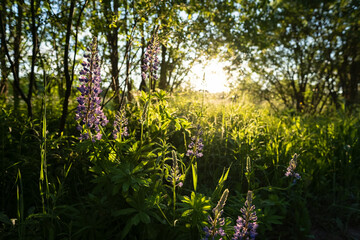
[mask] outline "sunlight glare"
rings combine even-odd
[[[227,86],[227,75],[223,68],[227,65],[223,62],[221,62],[217,59],[208,61],[204,64],[197,64],[192,67],[192,71],[193,75],[189,80],[196,80],[190,83],[194,86],[195,90],[206,90],[211,93],[228,92],[229,88]],[[204,72],[205,74],[205,82],[204,79]]]

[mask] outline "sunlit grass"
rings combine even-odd
[[[292,238],[295,234],[300,239],[311,238],[321,224],[340,232],[340,226],[334,225],[335,218],[348,228],[353,228],[353,223],[347,220],[349,214],[354,216],[359,206],[358,181],[360,123],[358,117],[341,114],[337,116],[325,115],[313,116],[290,113],[286,111],[275,112],[264,102],[254,102],[251,96],[234,92],[213,94],[205,91],[176,92],[171,95],[158,91],[151,98],[145,93],[134,94],[135,100],[124,107],[129,123],[129,136],[113,141],[111,125],[104,128],[104,139],[94,144],[87,142],[78,142],[75,121],[69,122],[70,135],[57,138],[55,132],[51,131],[54,119],[47,119],[50,133],[41,132],[44,126],[19,119],[3,108],[1,127],[6,132],[2,140],[4,144],[1,155],[6,160],[2,163],[9,173],[2,184],[14,184],[19,168],[23,185],[22,201],[16,191],[11,195],[11,189],[6,188],[14,202],[8,203],[9,209],[2,218],[7,223],[10,218],[23,218],[21,227],[15,224],[14,232],[7,224],[0,230],[8,236],[17,236],[21,231],[21,236],[36,236],[40,229],[46,229],[41,234],[46,237],[65,234],[74,239],[93,236],[109,238],[115,234],[108,226],[116,226],[117,237],[144,236],[152,228],[153,239],[161,239],[173,234],[179,238],[198,239],[204,235],[201,228],[208,225],[205,220],[218,201],[225,188],[229,189],[229,196],[224,209],[225,224],[221,227],[230,237],[234,232],[233,227],[248,191],[253,191],[258,219],[258,239]],[[41,154],[42,146],[45,133],[47,137],[46,158],[48,166],[49,184],[49,202],[44,205],[34,189],[39,180]],[[197,159],[185,156],[192,137],[196,136],[199,124],[202,132],[203,156]],[[296,181],[291,177],[284,176],[294,153],[298,154],[296,172],[302,177]],[[21,202],[25,203],[20,217],[17,211]],[[107,114],[112,122],[115,114],[109,110]],[[174,181],[168,182],[171,171],[180,175],[171,175]],[[48,105],[47,112],[54,112],[54,106]],[[27,159],[14,164],[10,159]],[[174,164],[174,159],[178,159],[178,171]],[[326,218],[321,209],[327,208]],[[36,227],[31,230],[26,223]],[[356,216],[353,221],[360,221]],[[66,221],[74,222],[71,226]]]

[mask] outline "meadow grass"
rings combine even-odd
[[[1,197],[0,234],[3,239],[164,239],[171,237],[178,239],[195,239],[206,238],[208,232],[216,238],[231,239],[242,220],[237,220],[242,214],[240,210],[244,205],[249,189],[253,192],[252,204],[256,213],[257,235],[250,235],[259,239],[321,239],[334,234],[341,238],[356,239],[359,216],[360,122],[358,116],[342,113],[314,116],[291,113],[285,111],[274,113],[265,105],[255,104],[245,98],[234,100],[225,95],[191,92],[181,92],[171,95],[158,91],[150,95],[142,92],[135,100],[124,107],[128,136],[119,136],[114,141],[112,123],[104,127],[102,140],[93,142],[89,140],[79,141],[75,121],[70,121],[68,132],[60,137],[51,128],[56,122],[53,109],[47,109],[48,133],[46,122],[38,120],[31,121],[14,114],[6,106],[2,107],[1,118],[2,140],[1,155]],[[229,191],[226,203],[214,216],[211,211],[217,206],[225,188]],[[287,172],[296,152],[296,168],[290,168],[302,178],[297,178]],[[111,123],[115,120],[115,111],[104,109]],[[208,221],[208,216],[213,216],[219,221]],[[196,155],[187,154],[189,150],[201,153]],[[197,143],[201,137],[202,148]]]

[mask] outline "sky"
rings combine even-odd
[[[212,93],[224,92],[228,92],[229,90],[227,82],[227,77],[226,73],[223,69],[226,65],[226,63],[222,62],[217,59],[214,59],[207,62],[199,64],[195,64],[191,70],[193,74],[190,74],[191,78],[190,80],[195,90],[206,90]],[[204,79],[204,72],[205,74],[205,82]]]

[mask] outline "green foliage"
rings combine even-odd
[[[228,6],[224,7],[222,3],[218,3],[222,16],[214,19],[214,23],[225,38],[224,42],[227,47],[226,59],[231,59],[234,65],[230,69],[235,71],[241,67],[238,87],[270,102],[273,108],[278,109],[280,103],[287,108],[294,109],[298,112],[314,113],[335,108],[341,109],[341,101],[345,101],[345,106],[350,110],[355,103],[359,103],[358,90],[358,73],[350,73],[352,68],[359,65],[359,59],[352,57],[354,53],[353,49],[359,49],[359,31],[353,29],[358,29],[359,7],[359,1],[344,1],[340,0],[328,1],[295,1],[287,0],[277,1],[257,0],[241,1],[229,1]]]
[[[170,97],[162,91],[149,96],[145,93],[140,94],[138,99],[124,108],[129,121],[128,128],[130,135],[116,140],[111,139],[111,127],[103,128],[104,139],[93,143],[89,141],[79,142],[75,136],[58,136],[53,132],[41,132],[45,127],[37,122],[17,117],[4,107],[1,115],[2,143],[1,154],[4,160],[1,164],[2,207],[0,217],[0,231],[4,238],[51,239],[113,239],[167,239],[170,235],[175,239],[201,239],[203,226],[208,226],[207,219],[224,189],[229,188],[228,200],[224,208],[225,224],[223,228],[229,239],[234,231],[233,227],[245,200],[246,191],[253,190],[258,220],[258,238],[275,239],[281,238],[294,239],[317,238],[313,231],[322,226],[341,232],[342,236],[350,236],[347,230],[360,221],[357,216],[359,203],[359,142],[360,121],[355,115],[320,116],[292,115],[288,113],[271,114],[267,109],[254,106],[243,101],[239,102],[222,99],[208,101],[209,97],[181,94]],[[192,122],[203,126],[204,157],[196,158],[185,156],[195,126]],[[48,195],[43,204],[38,186],[41,169],[45,136],[48,185]],[[296,170],[302,178],[295,183],[284,175],[293,153],[299,153]],[[48,118],[47,124],[51,130],[53,119]],[[75,121],[70,125],[76,135]]]
[[[221,215],[216,203],[224,189],[229,197],[224,209],[226,239],[231,238],[240,208],[244,205],[246,193],[250,190],[254,193],[259,226],[258,239],[320,239],[316,232],[326,229],[330,237],[357,238],[350,230],[360,225],[360,140],[360,121],[354,105],[359,102],[358,90],[359,68],[359,1],[275,1],[259,0],[237,1],[109,1],[4,1],[1,5],[0,156],[0,239],[200,239],[212,208],[217,218]],[[115,110],[124,110],[128,119],[129,136],[112,139],[110,123],[102,129],[103,139],[95,142],[79,140],[73,115],[77,103],[74,92],[78,79],[78,52],[86,47],[88,31],[99,37],[101,65],[107,65],[101,75],[108,89],[102,92],[104,110],[112,124]],[[206,53],[214,56],[222,51],[233,64],[229,70],[242,70],[240,88],[256,94],[256,105],[238,99],[239,93],[234,91],[234,98],[188,91],[169,95],[165,89],[173,93],[190,73],[190,67]],[[160,76],[157,86],[164,90],[133,92],[140,67],[136,67],[142,60],[147,43],[155,28],[158,35],[162,54],[159,60]],[[185,155],[197,125],[203,128],[204,157],[198,158]],[[302,176],[299,180],[283,175],[294,153],[299,154],[296,171]],[[265,105],[258,99],[266,99],[270,105]],[[126,84],[122,90],[121,79]]]
[[[199,233],[202,228],[200,227],[206,224],[207,217],[209,214],[209,210],[211,210],[210,200],[205,196],[199,193],[191,192],[190,197],[184,196],[181,203],[179,203],[179,209],[182,213],[181,217],[182,217],[186,227],[190,230],[192,235],[192,239],[199,239]]]

